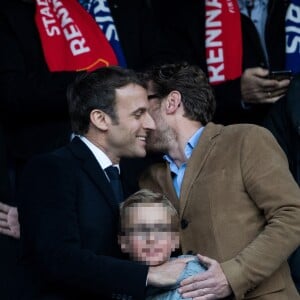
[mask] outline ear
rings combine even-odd
[[[110,121],[109,118],[109,116],[101,110],[97,109],[95,109],[91,111],[90,116],[90,122],[97,128],[103,131],[105,131],[108,129],[108,125]]]
[[[172,236],[171,247],[172,251],[175,251],[178,247],[179,249],[180,241],[179,232],[172,232]]]
[[[126,235],[118,235],[118,243],[123,253],[129,253],[129,246],[128,239]]]
[[[180,92],[176,91],[171,91],[167,97],[166,102],[166,111],[168,114],[172,114],[175,113],[180,106],[181,104],[181,96]]]

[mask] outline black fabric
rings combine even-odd
[[[1,92],[0,111],[0,122],[3,126],[7,152],[16,175],[17,181],[26,161],[34,155],[53,150],[58,147],[69,142],[71,130],[69,120],[66,97],[66,89],[68,85],[76,76],[76,72],[62,72],[50,73],[45,63],[37,30],[34,23],[35,3],[27,3],[17,0],[1,1],[0,12],[0,37],[3,45],[0,49],[0,88]]]
[[[290,169],[295,179],[300,187],[300,103],[299,99],[300,91],[300,73],[292,80],[286,97],[281,98],[277,103],[275,103],[272,109],[264,121],[264,126],[268,128],[271,131],[286,154],[289,162]]]
[[[120,203],[124,200],[124,195],[122,185],[118,168],[114,166],[110,166],[106,168],[105,167],[105,171],[108,176],[110,180],[110,183],[112,187],[115,198],[119,204]]]
[[[286,154],[291,172],[300,187],[300,103],[299,99],[300,91],[300,73],[292,81],[286,96],[282,98],[276,103],[274,105],[270,112],[264,121],[264,126],[271,131]],[[292,255],[289,259],[289,262],[293,279],[300,294],[300,246]]]
[[[52,153],[43,155],[36,158],[26,167],[21,185],[19,197],[19,211],[21,227],[21,266],[30,283],[19,299],[65,299],[105,299],[131,297],[135,299],[143,299],[148,267],[121,259],[122,255],[117,241],[118,225],[118,204],[112,196],[113,191],[105,174],[88,148],[80,139],[75,137],[69,145]]]

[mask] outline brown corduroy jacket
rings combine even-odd
[[[140,180],[140,187],[149,189],[166,194],[179,212],[181,224],[180,233],[182,252],[192,251],[215,259],[220,263],[233,291],[232,299],[289,300],[300,299],[290,276],[289,268],[286,262],[287,258],[300,243],[300,192],[298,187],[289,171],[285,155],[273,137],[266,129],[253,125],[237,125],[225,126],[209,123],[205,128],[199,142],[188,161],[181,189],[180,200],[176,195],[167,163],[155,164],[143,174]]]

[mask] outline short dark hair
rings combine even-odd
[[[108,67],[104,67],[88,73],[80,74],[69,87],[67,92],[67,96],[72,127],[73,132],[76,134],[86,134],[89,128],[91,110],[99,109],[106,113],[111,117],[113,121],[118,122],[118,117],[115,110],[115,99],[116,89],[117,89],[132,83],[147,88],[145,83],[138,74],[131,70],[122,68],[117,66],[112,66]]]
[[[141,189],[127,198],[125,201],[120,204],[120,231],[122,232],[121,226],[122,228],[126,221],[127,211],[129,208],[136,207],[139,205],[143,205],[150,206],[153,204],[160,204],[167,209],[170,214],[171,218],[171,229],[175,232],[179,231],[179,216],[177,211],[172,204],[163,193],[156,193],[150,190],[146,189]]]
[[[214,114],[216,105],[213,91],[204,72],[197,65],[190,65],[184,62],[185,63],[170,64],[166,64],[158,66],[155,66],[145,73],[145,80],[152,81],[155,95],[160,99],[164,98],[171,92],[175,90],[179,91],[182,97],[182,101],[185,113],[184,116],[192,120],[201,122],[202,125],[206,125],[210,121],[211,121]]]

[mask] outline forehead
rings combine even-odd
[[[135,206],[129,207],[127,210],[127,220],[130,224],[134,225],[135,224],[170,224],[171,222],[171,216],[170,212],[167,207],[163,206],[164,205],[157,203],[153,203],[155,204],[135,204]]]
[[[116,104],[117,108],[121,109],[125,109],[129,111],[133,111],[140,108],[148,108],[148,104],[147,93],[146,89],[139,85],[131,83],[127,85],[120,88],[116,89]]]

